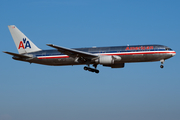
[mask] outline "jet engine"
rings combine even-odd
[[[121,57],[119,56],[100,56],[99,58],[95,60],[96,63],[104,65],[110,65],[114,64],[115,61],[120,61],[121,59]]]
[[[126,63],[115,63],[117,64],[107,65],[102,65],[106,67],[117,68],[124,68],[125,64]]]

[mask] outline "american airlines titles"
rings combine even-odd
[[[126,50],[149,50],[153,49],[153,46],[143,46],[139,47],[126,47]]]

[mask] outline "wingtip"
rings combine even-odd
[[[55,46],[52,44],[45,44],[48,46]]]
[[[7,51],[2,51],[3,53],[7,53]]]
[[[8,54],[12,52],[3,51],[1,52]]]

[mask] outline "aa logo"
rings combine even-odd
[[[24,39],[23,37],[23,41],[20,41],[18,49],[22,48],[25,49],[28,47],[31,48],[31,46],[28,40],[27,42],[25,37]],[[25,44],[25,48],[24,46]]]

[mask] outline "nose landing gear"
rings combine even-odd
[[[163,63],[164,65],[165,60],[163,59],[159,61],[161,62],[160,68],[164,68]]]
[[[164,68],[164,66],[162,65],[160,65],[160,68]]]
[[[99,70],[96,69],[97,65],[92,65],[96,68],[94,69],[95,68],[90,68],[88,64],[88,68],[86,65],[84,68],[84,70],[88,71],[87,70],[91,72],[99,73]]]

